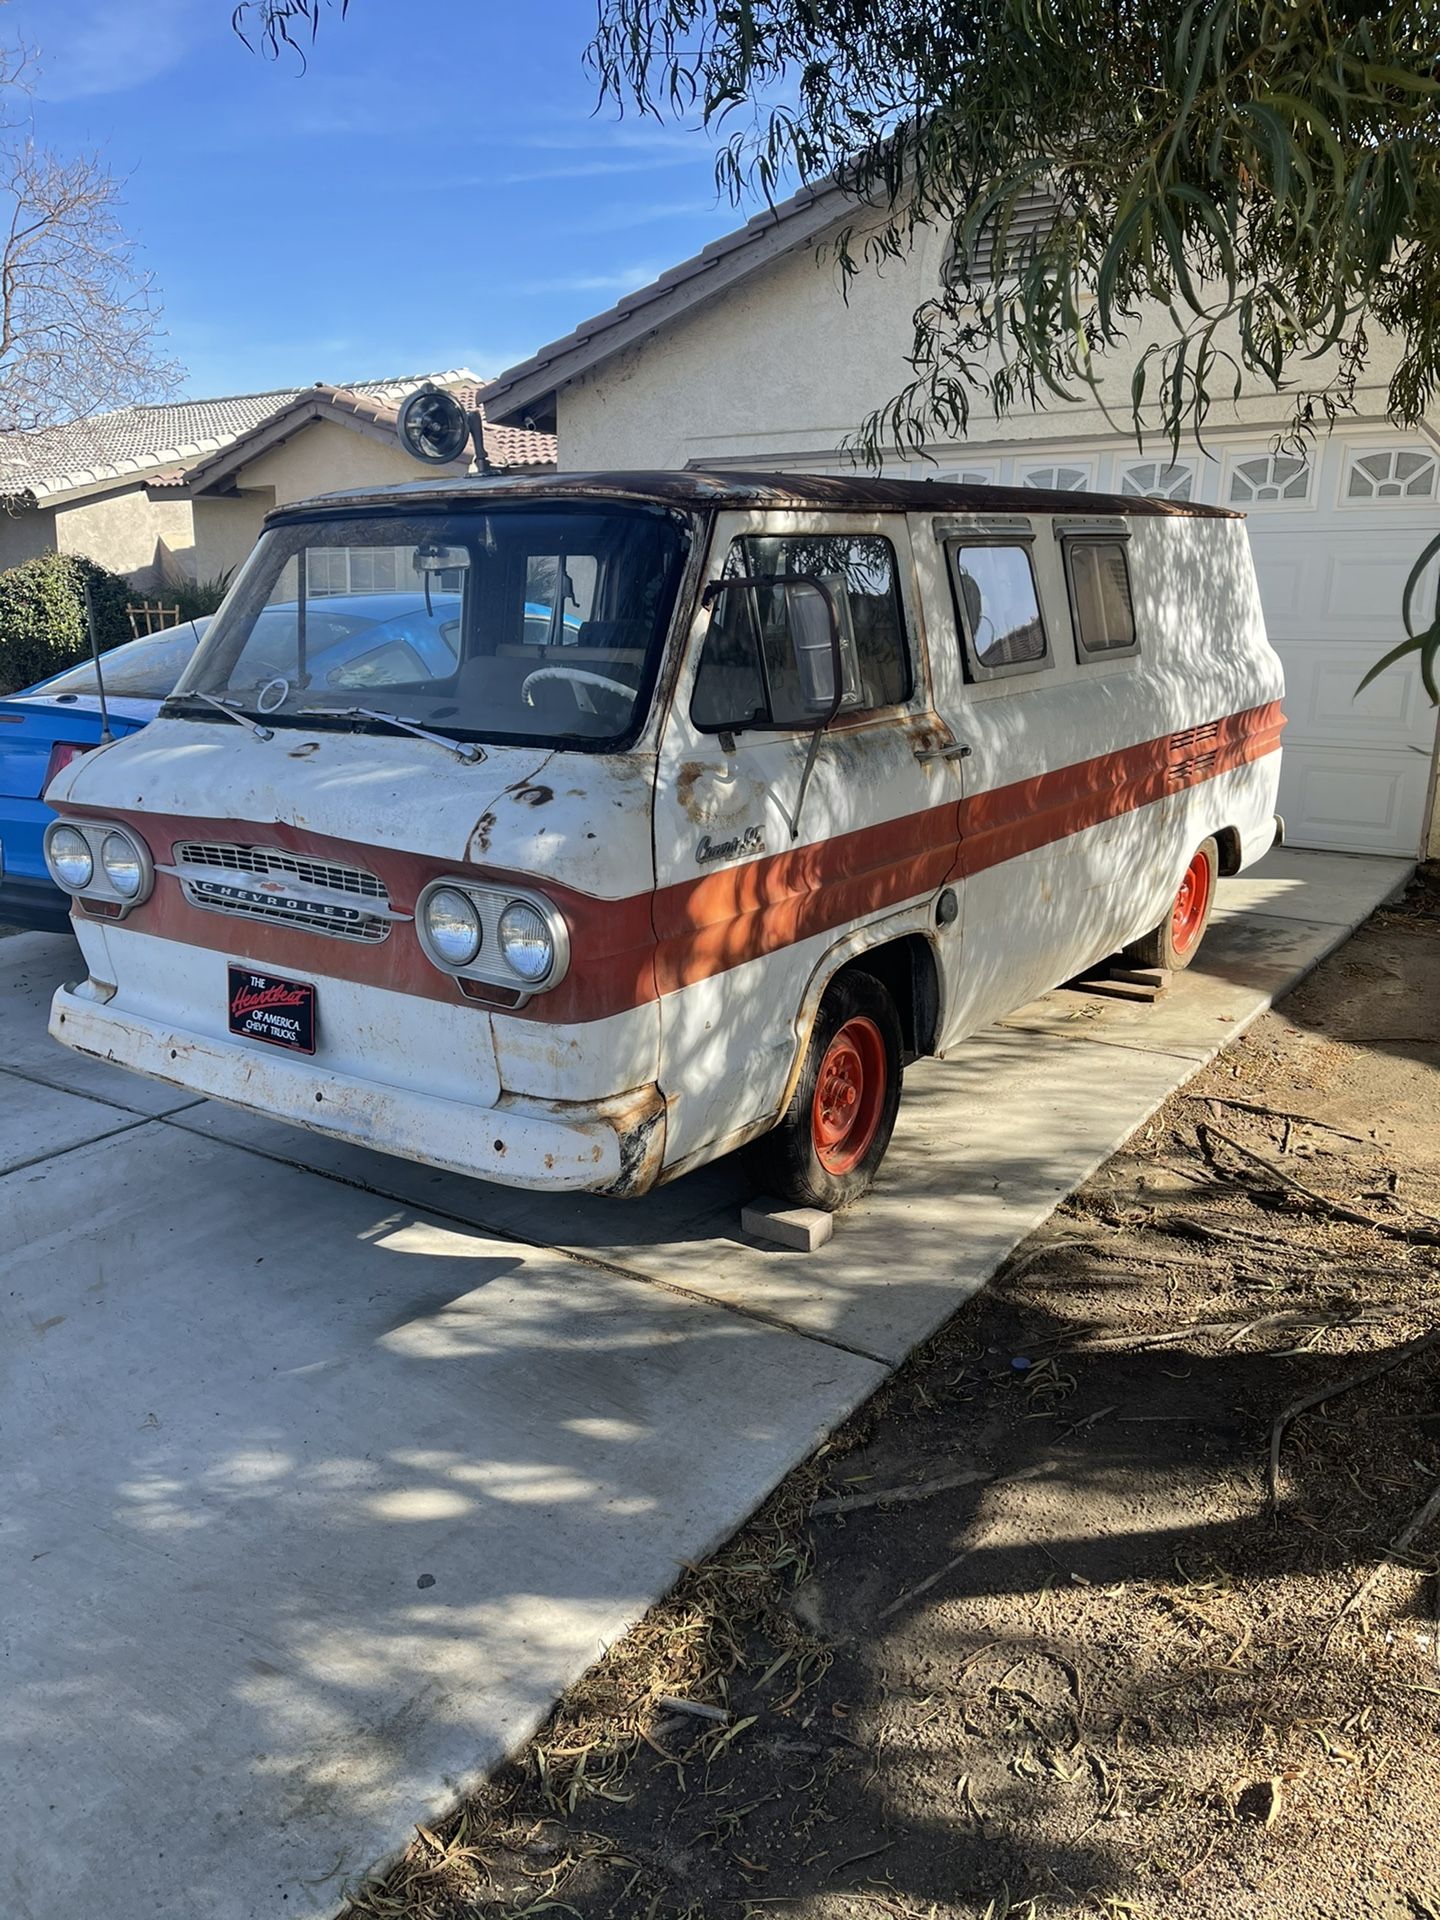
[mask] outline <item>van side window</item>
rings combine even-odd
[[[862,712],[905,702],[913,686],[893,544],[883,536],[836,534],[825,536],[743,536],[732,542],[721,578],[756,580],[796,574],[814,577],[830,590],[838,621],[843,677],[842,712]],[[785,686],[796,656],[814,646],[817,636],[809,631],[824,611],[815,590],[787,589],[778,578],[775,584],[742,589],[717,597],[698,666],[691,712],[696,726],[711,731],[746,725],[797,727],[804,704],[798,690]]]
[[[1082,655],[1110,655],[1135,649],[1137,638],[1126,551],[1123,542],[1085,539],[1064,541],[1065,559],[1077,638]]]
[[[982,544],[953,543],[948,547],[951,575],[966,655],[967,678],[986,679],[1015,671],[1033,670],[1048,663],[1048,642],[1028,543],[995,541]]]

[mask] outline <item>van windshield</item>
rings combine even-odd
[[[599,748],[626,744],[644,722],[688,538],[683,523],[657,509],[550,503],[415,514],[375,513],[283,523],[266,531],[164,711],[215,717],[203,694],[273,724],[352,726],[386,733],[386,714],[461,739],[495,743],[541,741]]]

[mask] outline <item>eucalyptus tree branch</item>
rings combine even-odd
[[[833,179],[855,196],[858,211],[829,247],[840,280],[908,256],[938,228],[947,243],[944,280],[913,312],[909,381],[860,425],[853,445],[868,460],[964,434],[977,399],[998,412],[1080,395],[1175,448],[1245,389],[1285,394],[1292,442],[1351,411],[1361,385],[1384,383],[1386,411],[1398,425],[1418,424],[1440,388],[1440,0],[1188,0],[608,0],[587,56],[603,100],[648,117],[697,121],[722,136],[716,181],[736,201]],[[1440,626],[1410,627],[1403,651],[1418,651],[1432,689]]]

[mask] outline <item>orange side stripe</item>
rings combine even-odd
[[[103,818],[128,820],[146,838],[158,862],[170,859],[175,840],[248,837],[374,871],[397,906],[408,912],[428,879],[459,871],[498,886],[540,883],[571,924],[574,958],[569,976],[552,992],[535,996],[515,1017],[559,1025],[608,1017],[878,912],[1140,808],[1277,750],[1285,716],[1276,702],[894,819],[617,900],[600,899],[540,876],[377,847],[284,825],[105,810]],[[451,1004],[459,997],[457,985],[426,959],[412,928],[402,924],[373,946],[191,907],[177,880],[162,875],[151,898],[128,921],[137,929],[298,977],[321,973]],[[73,807],[66,813],[99,817],[94,809]]]

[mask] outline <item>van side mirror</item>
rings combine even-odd
[[[711,582],[701,595],[712,616],[697,673],[695,715],[707,732],[825,730],[839,710],[845,691],[840,625],[832,589],[814,574],[779,574],[734,577]]]

